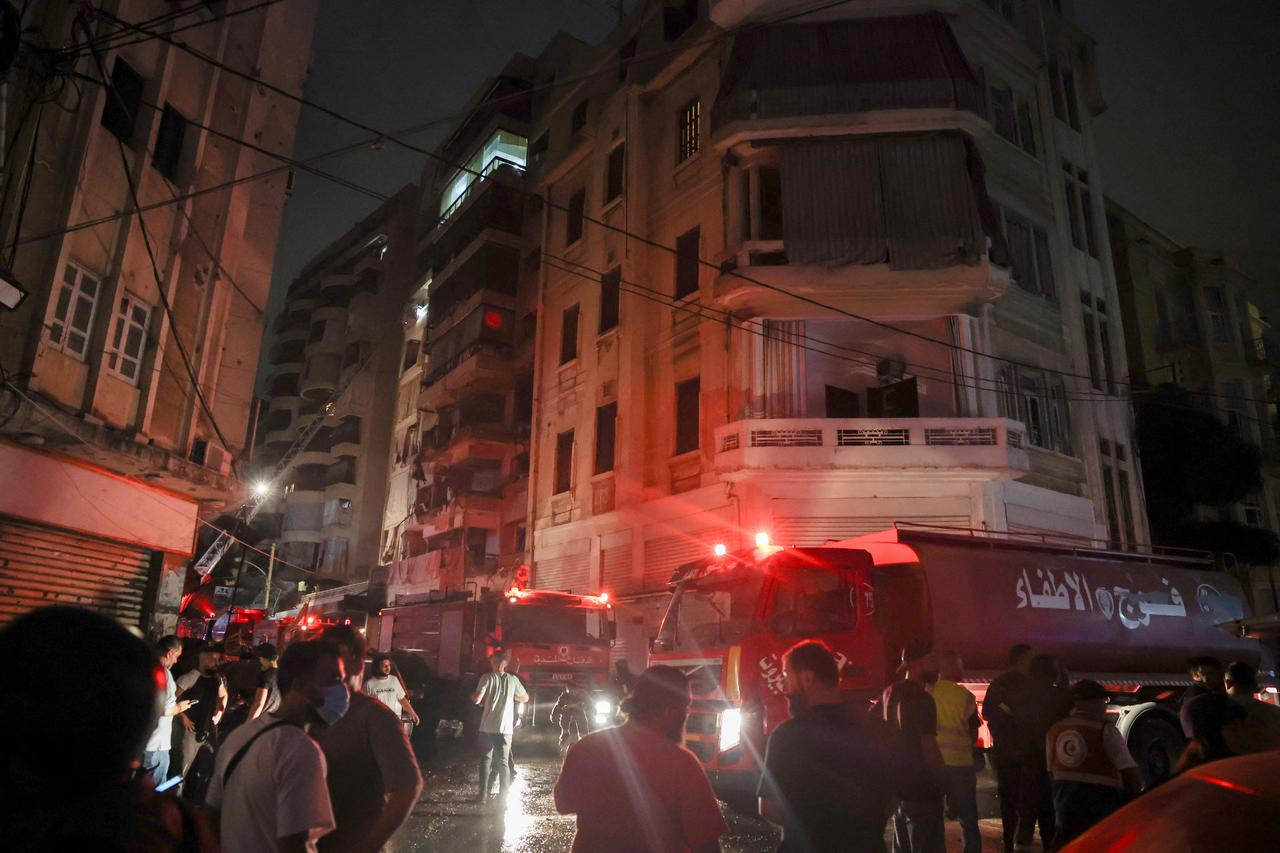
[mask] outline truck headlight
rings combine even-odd
[[[726,751],[738,745],[740,741],[742,711],[736,707],[722,711],[720,718],[719,751]]]
[[[607,700],[599,700],[595,702],[595,712],[599,715],[607,715],[612,713],[613,707],[612,703]]]

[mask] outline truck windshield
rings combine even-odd
[[[684,582],[677,587],[664,617],[657,642],[657,649],[664,651],[695,651],[705,647],[714,647],[739,642],[747,635],[756,612],[763,581],[763,572],[749,570],[713,574]]]
[[[600,644],[608,641],[606,612],[595,608],[519,603],[504,605],[502,616],[502,633],[504,641],[511,642],[562,644]]]

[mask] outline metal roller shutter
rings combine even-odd
[[[831,516],[775,517],[771,537],[774,544],[785,546],[816,547],[830,541],[835,541],[891,528],[895,521],[907,521],[936,526],[968,528],[972,522],[969,516],[948,515],[906,518],[897,517],[853,516]]]
[[[590,568],[590,554],[585,552],[571,555],[536,560],[533,586],[539,589],[571,591],[580,594],[588,594],[593,591],[588,589]]]
[[[123,623],[142,628],[151,570],[152,551],[60,529],[33,524],[0,516],[0,623],[9,621],[28,610],[51,605],[76,605],[116,618]]]
[[[643,575],[643,589],[665,589],[672,574],[679,566],[697,559],[712,555],[715,544],[723,543],[732,547],[735,541],[727,528],[718,528],[701,532],[650,539],[645,542],[645,563]]]
[[[602,587],[614,596],[631,591],[635,586],[632,577],[632,546],[629,542],[624,545],[612,548],[604,548],[602,558]]]

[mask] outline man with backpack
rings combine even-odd
[[[317,839],[334,829],[335,823],[326,782],[326,763],[322,749],[308,734],[312,724],[334,725],[347,711],[349,699],[343,663],[337,648],[322,641],[292,643],[280,659],[278,682],[282,697],[279,709],[239,726],[220,748],[207,797],[207,805],[218,813],[223,850],[227,853],[257,853],[261,851],[315,851]]]

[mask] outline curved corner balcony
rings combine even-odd
[[[1021,423],[1001,418],[956,418],[846,419],[747,419],[726,424],[715,431],[715,469],[732,479],[792,472],[834,473],[850,479],[883,479],[887,476],[944,477],[985,480],[1016,479],[1030,469],[1025,428]]]
[[[338,353],[316,353],[308,359],[306,371],[300,383],[300,393],[305,400],[323,402],[331,398],[336,389],[342,366],[342,355]]]

